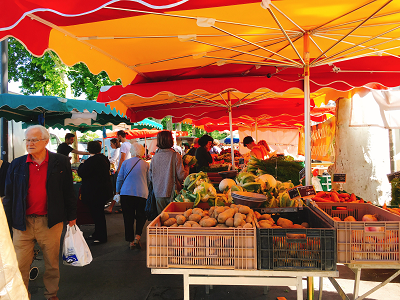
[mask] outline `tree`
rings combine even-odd
[[[92,74],[84,63],[78,63],[71,67],[64,65],[55,52],[49,50],[41,57],[36,57],[27,51],[23,45],[13,38],[9,38],[8,48],[9,56],[9,81],[16,81],[21,80],[22,83],[20,87],[23,94],[27,95],[39,92],[46,95],[65,97],[68,86],[65,79],[71,80],[71,90],[74,96],[78,97],[84,93],[87,100],[95,100],[102,85],[116,85],[121,84],[120,79],[113,83],[108,77],[104,70],[97,75]]]
[[[92,132],[88,132],[84,133],[79,139],[79,142],[86,143],[92,141],[96,138],[100,138],[96,133]]]

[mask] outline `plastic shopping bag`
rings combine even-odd
[[[92,261],[92,256],[89,248],[87,244],[79,227],[75,225],[71,227],[67,223],[67,229],[64,240],[63,247],[63,251],[62,256],[64,265],[77,266],[84,266],[88,264]]]
[[[117,204],[118,203],[120,202],[120,194],[116,194],[113,198],[114,202],[115,200]]]

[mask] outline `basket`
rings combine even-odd
[[[311,228],[307,229],[279,228],[257,228],[258,256],[258,269],[263,270],[301,270],[336,271],[336,233],[330,224],[320,217],[308,207],[305,207],[297,212],[284,212],[271,216],[276,222],[279,217],[286,218],[298,224],[305,222],[309,223]],[[293,238],[294,236],[289,234],[299,234],[298,238]]]
[[[161,227],[159,215],[147,228],[147,266],[150,268],[197,268],[220,269],[247,270],[255,270],[257,266],[256,228],[217,228],[213,227],[207,228],[165,227]],[[183,203],[173,202],[168,205],[165,210],[172,217],[182,213],[187,209],[193,207],[193,203]]]
[[[380,208],[370,204],[356,203],[319,203],[311,207],[337,229],[337,241],[338,263],[358,263],[381,262],[389,262],[392,264],[400,264],[399,245],[400,217]],[[365,214],[376,214],[378,218],[378,222],[366,222],[360,221]],[[348,216],[353,216],[358,222],[346,222],[333,220],[332,217],[340,217],[342,220]],[[345,210],[336,210],[338,206],[348,208]]]

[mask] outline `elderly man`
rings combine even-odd
[[[66,156],[49,152],[45,148],[49,141],[49,134],[43,126],[37,125],[28,128],[25,133],[25,141],[28,154],[13,160],[8,170],[5,188],[4,208],[9,222],[13,229],[13,242],[19,266],[24,283],[27,289],[29,282],[29,272],[33,257],[33,251],[36,240],[42,250],[46,269],[43,278],[45,289],[45,299],[58,300],[57,294],[59,281],[59,259],[60,241],[63,228],[63,222],[66,218],[70,226],[76,225],[76,212],[77,200],[74,194],[70,162]]]

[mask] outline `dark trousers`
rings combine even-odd
[[[136,235],[142,235],[142,231],[146,220],[145,209],[146,201],[147,199],[135,196],[121,195],[120,199],[124,222],[125,232],[125,240],[129,242],[134,241],[135,235],[134,228],[134,223],[136,218]]]
[[[105,216],[104,207],[104,201],[99,201],[95,202],[91,202],[87,203],[88,206],[95,225],[95,232],[93,233],[93,237],[95,240],[99,240],[101,242],[107,242],[107,229]]]

